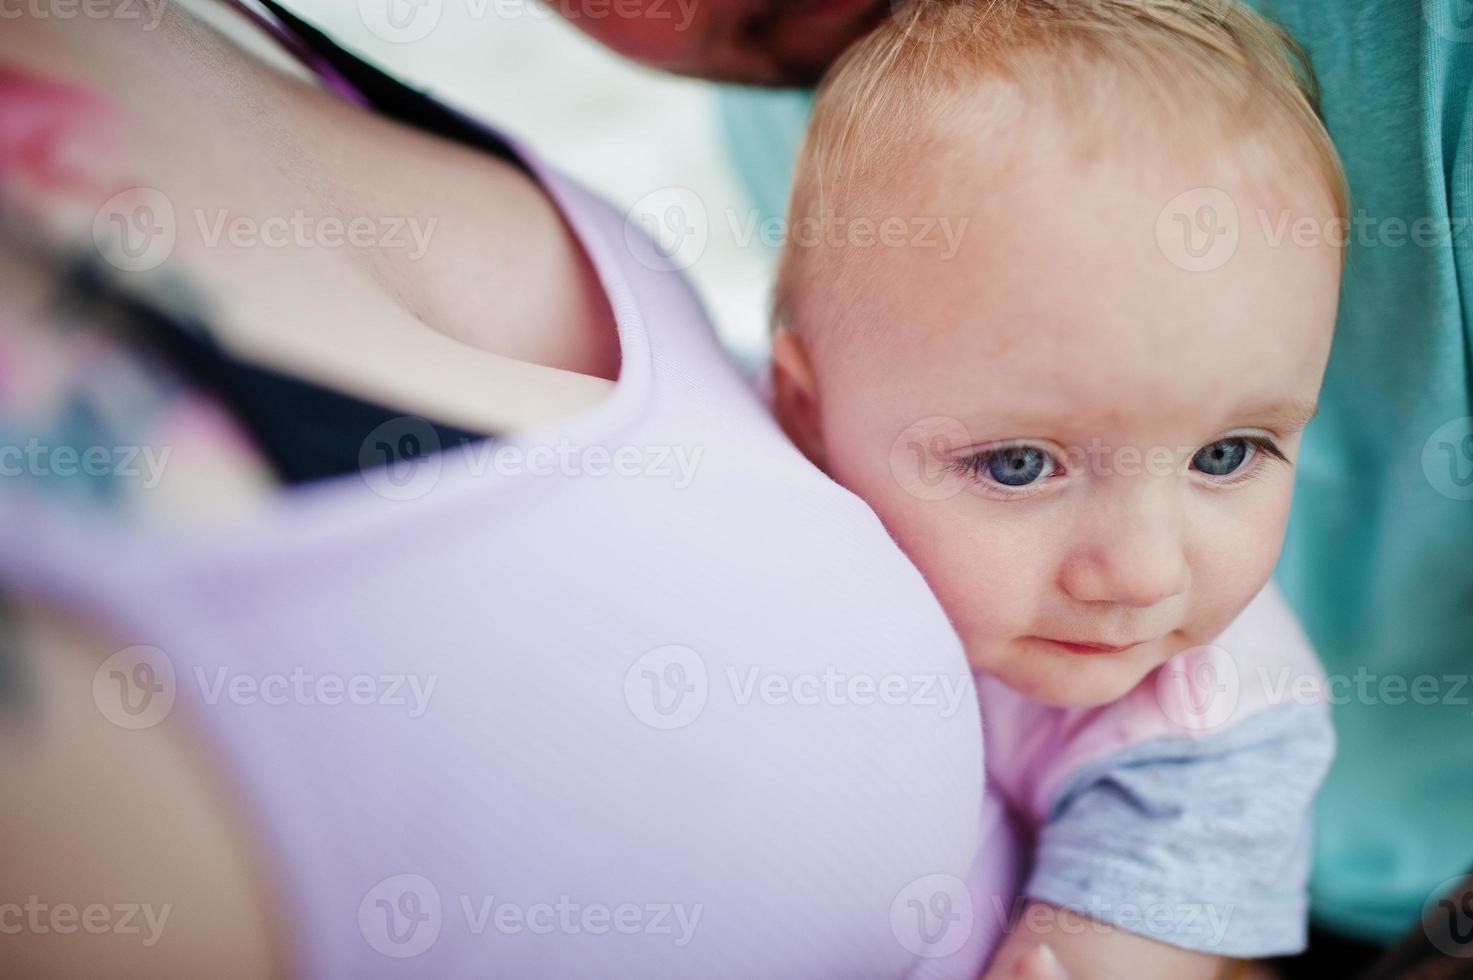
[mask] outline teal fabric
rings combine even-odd
[[[717,107],[722,134],[728,155],[761,218],[782,216],[786,210],[792,167],[797,154],[810,109],[811,97],[807,91],[788,89],[758,89],[723,86],[718,88]],[[760,239],[754,239],[761,248]]]
[[[1327,124],[1342,154],[1351,186],[1353,220],[1338,330],[1317,418],[1306,432],[1286,546],[1276,574],[1331,674],[1339,753],[1317,805],[1311,908],[1320,925],[1359,938],[1386,942],[1413,925],[1432,890],[1473,864],[1473,418],[1473,99],[1473,8],[1464,0],[1273,0],[1268,10],[1306,46],[1320,80]],[[804,96],[729,89],[720,95],[736,165],[762,211],[781,213]]]

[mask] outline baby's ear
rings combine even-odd
[[[825,463],[817,389],[810,361],[799,337],[789,328],[780,328],[774,333],[772,346],[773,398],[774,412],[787,437],[816,465],[824,469]]]

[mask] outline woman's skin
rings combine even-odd
[[[97,624],[82,623],[62,610],[30,604],[0,612],[9,657],[20,656],[26,701],[0,712],[0,778],[6,787],[6,805],[0,807],[0,856],[7,902],[24,903],[29,895],[53,907],[132,904],[154,910],[154,927],[138,918],[139,933],[108,931],[97,934],[42,918],[39,928],[9,914],[2,943],[5,974],[32,978],[111,977],[166,978],[283,976],[284,951],[271,937],[283,934],[269,921],[275,910],[249,834],[228,791],[194,749],[198,741],[175,714],[152,728],[124,732],[107,720],[92,701],[92,678],[99,662],[121,647]]]
[[[141,286],[163,273],[187,279],[205,299],[221,340],[245,357],[472,431],[509,430],[587,408],[605,396],[619,366],[612,316],[588,261],[551,203],[528,177],[504,162],[358,109],[313,84],[263,64],[178,4],[169,4],[156,31],[128,18],[9,18],[0,39],[0,65],[105,96],[116,115],[117,145],[90,160],[92,184],[119,190],[140,185],[161,192],[173,206],[179,238],[171,256],[157,274],[136,274]],[[300,216],[315,221],[391,220],[428,230],[424,252],[403,248],[234,246],[218,233],[223,219],[259,227]],[[108,196],[63,190],[34,192],[33,209],[85,218],[81,226],[57,231],[90,234],[92,217]],[[216,3],[208,3],[211,18],[228,17],[241,32],[260,32]]]
[[[558,0],[550,5],[575,26],[612,49],[651,66],[683,74],[715,80],[764,85],[815,85],[828,65],[852,42],[885,16],[905,19],[915,6],[915,0],[635,0],[620,0],[613,9],[621,15],[609,16],[609,0]]]

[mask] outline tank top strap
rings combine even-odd
[[[347,101],[366,107],[371,105],[370,100],[356,85],[340,72],[333,62],[305,43],[299,37],[300,21],[297,28],[287,26],[289,20],[297,20],[277,5],[256,0],[222,0],[229,6],[237,10],[281,44],[284,49],[310,71],[319,77],[328,88]]]

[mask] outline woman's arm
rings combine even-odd
[[[94,675],[108,654],[119,648],[103,631],[54,609],[37,605],[0,604],[6,696],[0,710],[0,780],[5,785],[7,805],[0,806],[0,860],[5,886],[0,915],[6,975],[40,978],[91,976],[169,978],[258,978],[282,975],[285,958],[271,937],[278,934],[249,840],[222,787],[195,750],[196,742],[176,714],[149,728],[127,731],[110,722],[94,699]]]

